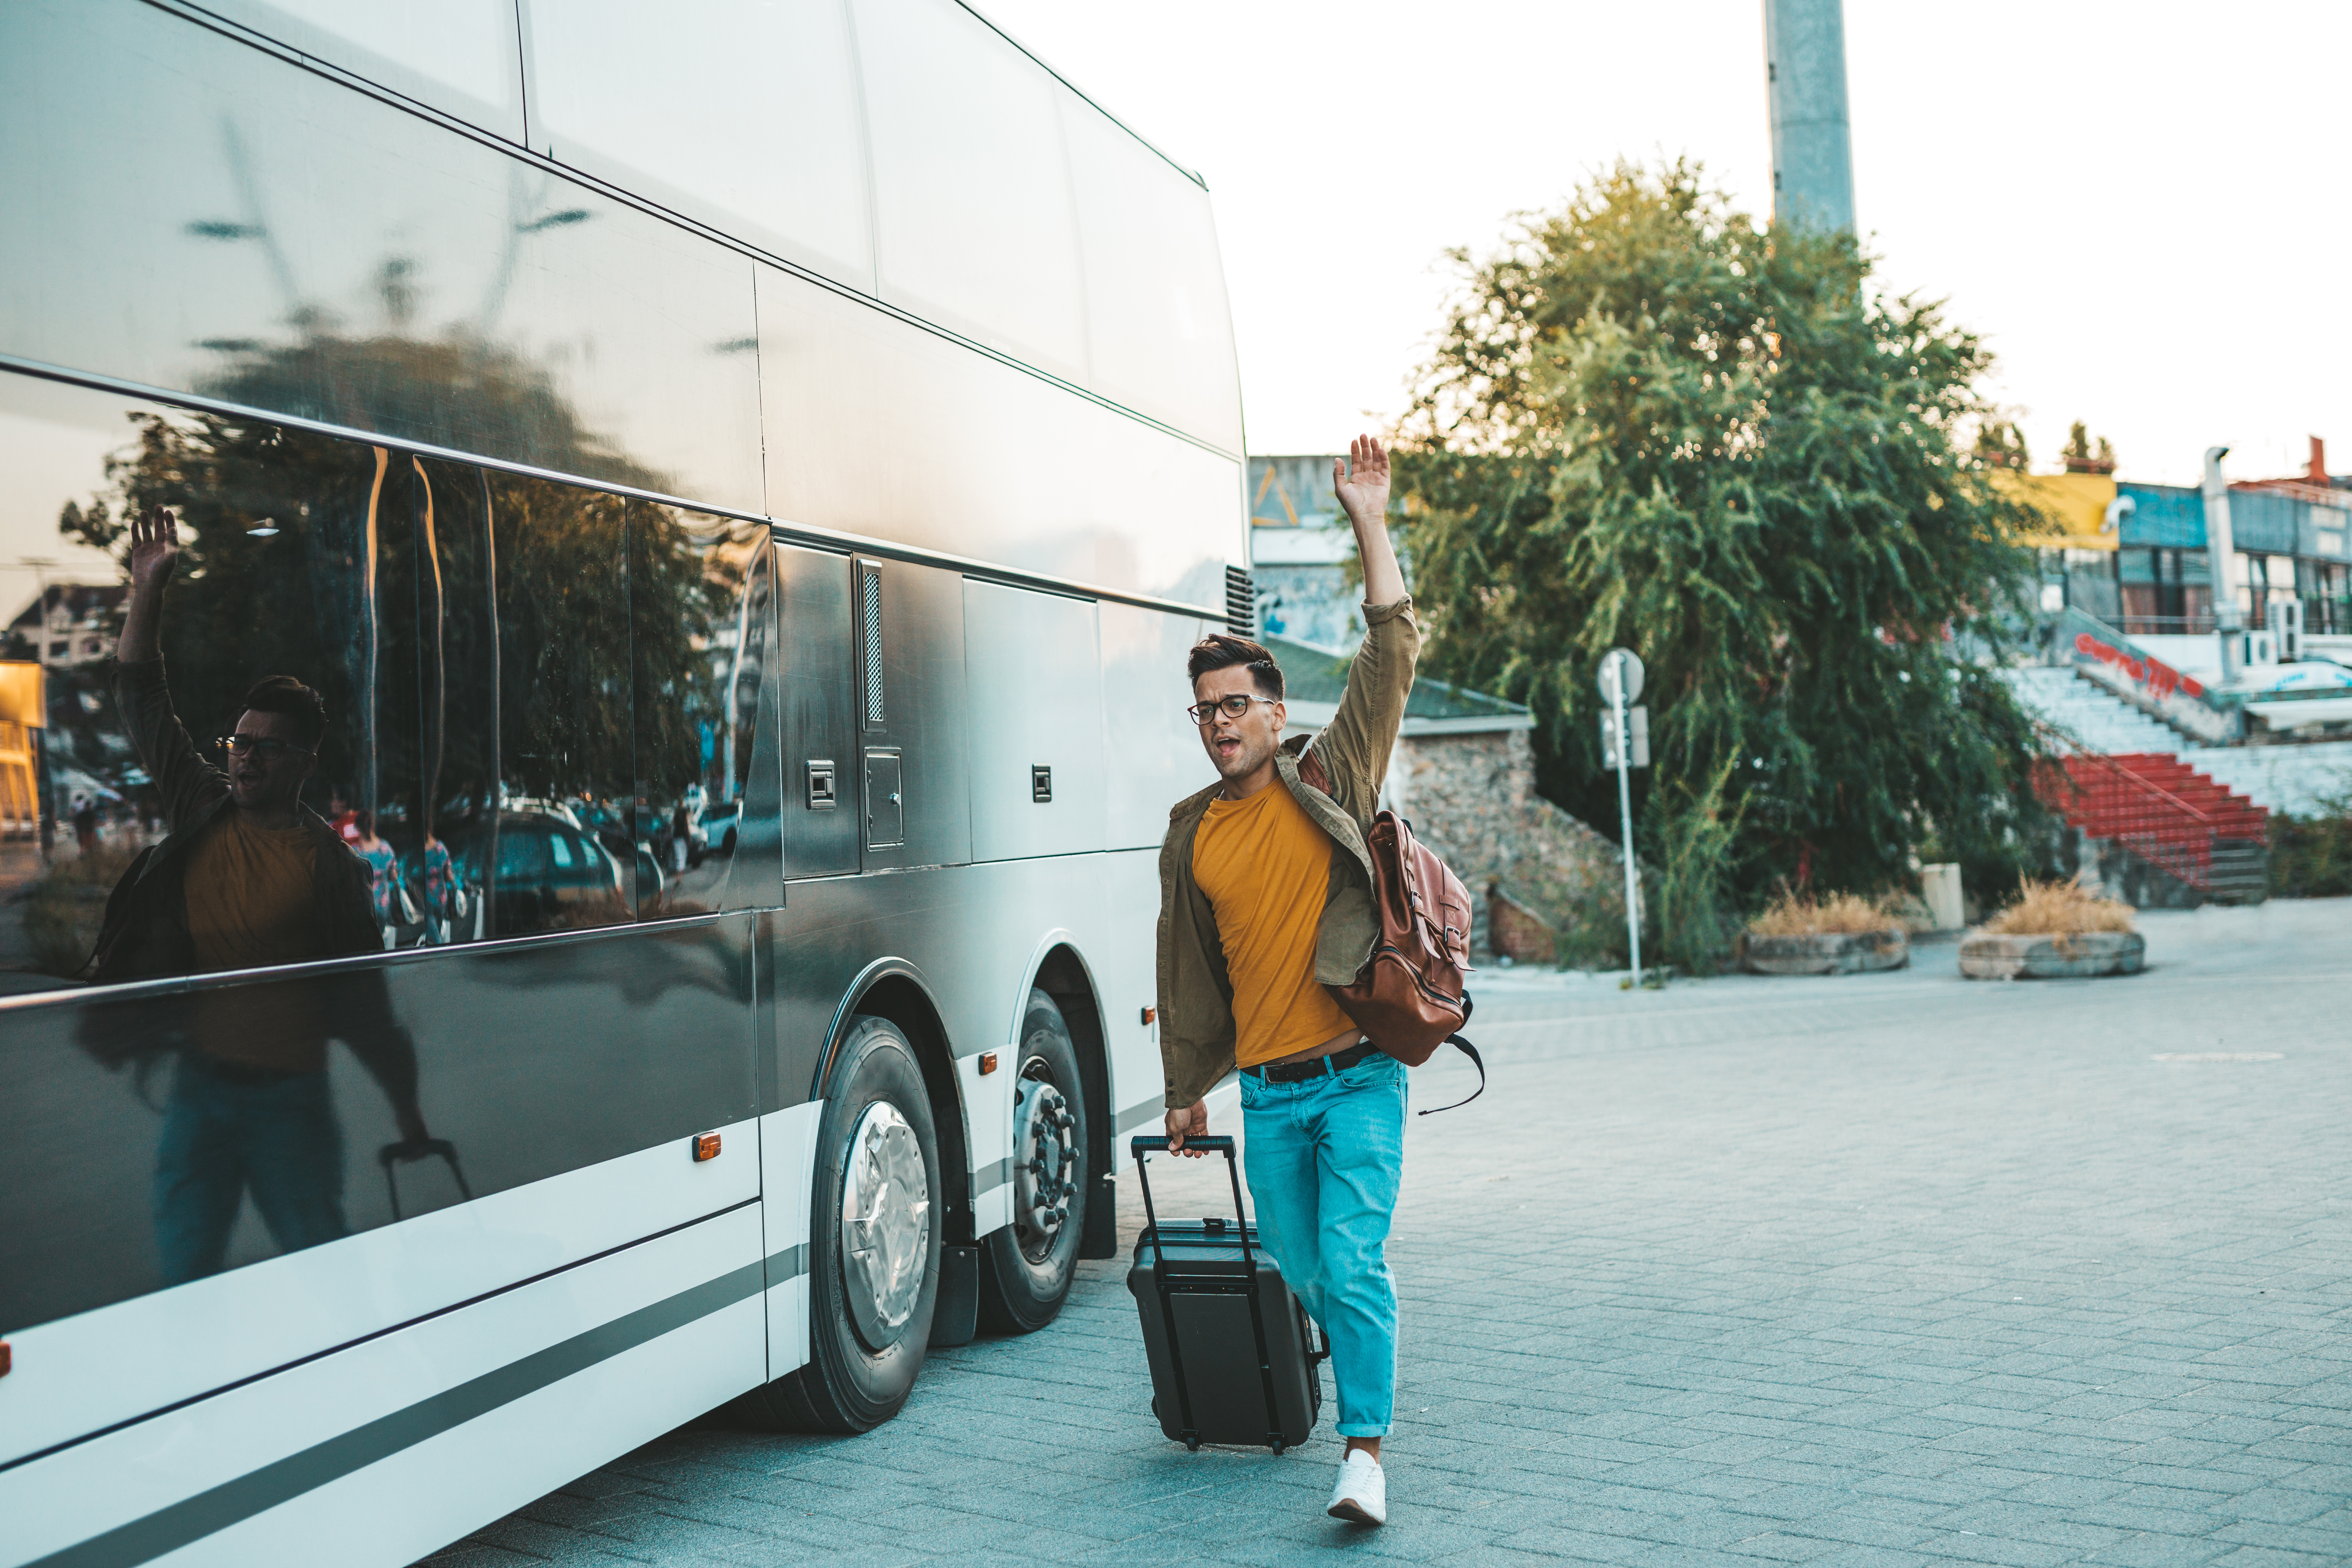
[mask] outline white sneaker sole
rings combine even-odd
[[[1333,1502],[1327,1510],[1328,1516],[1362,1525],[1380,1526],[1384,1521],[1368,1512],[1353,1499],[1342,1499]]]

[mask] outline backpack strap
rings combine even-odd
[[[1310,746],[1300,754],[1297,764],[1297,771],[1301,781],[1327,795],[1330,793],[1328,773]]]
[[[1470,1058],[1478,1071],[1479,1084],[1472,1095],[1449,1106],[1422,1110],[1415,1114],[1425,1115],[1457,1108],[1479,1097],[1486,1085],[1483,1060],[1474,1045],[1457,1033],[1447,1037],[1443,1043],[1454,1046]],[[1475,1009],[1475,1000],[1465,992],[1463,999],[1464,1021],[1466,1025]]]
[[[1448,1037],[1443,1043],[1452,1045],[1467,1056],[1477,1068],[1479,1079],[1478,1087],[1472,1095],[1445,1107],[1424,1109],[1415,1113],[1423,1116],[1454,1109],[1468,1103],[1482,1095],[1486,1085],[1486,1076],[1482,1058],[1474,1045],[1457,1033]]]

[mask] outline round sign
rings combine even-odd
[[[1601,694],[1613,703],[1620,700],[1615,686],[1616,673],[1622,669],[1624,688],[1622,700],[1628,706],[1638,700],[1644,685],[1644,669],[1640,658],[1629,649],[1615,647],[1604,656],[1601,663],[1599,680]]]

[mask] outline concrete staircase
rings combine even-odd
[[[2034,666],[2008,671],[2010,684],[2021,703],[2046,721],[2080,741],[2089,750],[2112,755],[2166,753],[2267,810],[2300,817],[2328,814],[2331,801],[2352,792],[2352,742],[2218,747],[2200,745],[2063,666]]]
[[[2021,703],[2049,723],[2079,740],[2090,750],[2106,754],[2178,752],[2190,742],[2178,731],[2134,708],[2103,688],[2077,675],[2071,666],[2029,666],[2007,671],[2010,684]]]
[[[2343,810],[2343,798],[2352,793],[2352,742],[2302,744],[2187,748],[2177,752],[2181,762],[2273,812],[2301,817],[2333,815]]]
[[[2103,754],[2081,752],[2042,767],[2038,782],[2043,797],[2088,844],[2076,853],[2099,860],[2105,880],[2121,884],[2133,903],[2258,902],[2267,896],[2267,811],[2167,753]],[[2160,879],[2119,876],[2105,846],[2118,847],[2159,873]],[[2177,884],[2186,898],[2176,898],[2167,883]]]
[[[2267,821],[2271,801],[2215,776],[2224,767],[2238,774],[2247,752],[2284,748],[2188,748],[2180,733],[2064,667],[2029,667],[2010,671],[2009,681],[2022,704],[2066,739],[2066,755],[2042,767],[2036,781],[2041,795],[2068,825],[2063,859],[2117,896],[2141,907],[2259,901],[2267,896]]]

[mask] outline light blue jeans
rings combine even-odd
[[[1408,1092],[1406,1068],[1378,1052],[1341,1072],[1296,1083],[1267,1083],[1245,1072],[1240,1079],[1245,1137],[1244,1166],[1260,1238],[1329,1342],[1339,1406],[1338,1433],[1344,1436],[1384,1436],[1391,1429],[1397,1367],[1398,1303],[1384,1250],[1399,1191]]]

